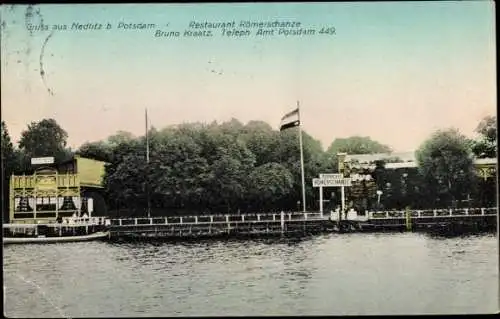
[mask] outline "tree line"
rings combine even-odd
[[[4,176],[4,198],[8,198],[9,176],[14,173],[31,172],[30,157],[55,156],[56,162],[71,158],[74,154],[107,162],[104,180],[104,194],[110,210],[121,215],[144,215],[149,201],[153,214],[170,214],[216,212],[242,212],[296,210],[301,209],[300,153],[297,128],[279,132],[263,121],[254,121],[244,124],[235,119],[221,123],[191,123],[169,126],[159,130],[152,128],[148,131],[149,147],[149,163],[146,159],[146,137],[120,131],[104,140],[84,143],[75,151],[67,147],[68,134],[54,119],[45,119],[29,124],[16,146],[11,140],[6,125],[2,121],[2,160]],[[493,178],[483,180],[474,175],[473,158],[496,157],[497,126],[495,117],[490,116],[483,119],[477,127],[478,139],[468,139],[454,128],[435,132],[416,151],[418,168],[385,169],[386,162],[395,162],[394,158],[377,162],[374,169],[347,167],[351,173],[370,174],[374,179],[354,182],[346,192],[348,205],[358,210],[449,207],[458,205],[495,206],[496,182]],[[337,153],[360,154],[391,153],[391,148],[368,137],[358,136],[335,139],[325,152],[319,141],[303,130],[303,145],[307,209],[317,210],[319,206],[318,188],[312,188],[312,179],[323,173],[337,173]],[[330,189],[324,193],[325,209],[334,209],[340,202],[338,189]],[[9,200],[4,200],[4,210]],[[376,191],[382,191],[379,199]]]

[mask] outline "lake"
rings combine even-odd
[[[492,234],[447,238],[443,238],[417,233],[353,233],[320,235],[302,239],[236,240],[209,240],[192,243],[121,243],[95,242],[37,245],[16,245],[4,247],[4,314],[9,317],[59,317],[160,316],[299,315],[362,315],[495,313],[499,310],[498,239]]]

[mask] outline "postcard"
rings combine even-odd
[[[494,4],[489,1],[396,2],[85,4],[33,4],[1,5],[2,204],[4,253],[4,310],[7,317],[59,317],[283,315],[372,315],[494,313],[498,311],[498,232],[496,47]]]

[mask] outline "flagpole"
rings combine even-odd
[[[306,205],[305,186],[304,165],[303,147],[302,132],[301,126],[302,123],[300,119],[300,114],[299,101],[297,101],[298,118],[299,122],[299,137],[300,151],[301,171],[302,191],[303,212],[305,213],[306,211]]]
[[[148,124],[148,120],[147,107],[145,110],[145,127],[146,133],[145,131],[146,141],[146,181],[147,209],[147,213],[149,219],[150,217],[150,206],[149,185],[149,139]]]

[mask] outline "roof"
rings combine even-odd
[[[393,163],[390,162],[385,164],[385,168],[389,169],[410,168],[414,168],[419,167],[415,156],[415,152],[401,152],[397,153],[387,153],[365,154],[355,154],[346,156],[346,162],[357,160],[359,164],[358,165],[354,164],[353,166],[373,169],[375,168],[374,161],[380,160],[398,158],[402,161]],[[497,158],[482,158],[480,159],[474,159],[474,165],[497,165]]]
[[[356,160],[360,163],[372,163],[378,160],[393,158],[399,158],[403,162],[415,161],[416,160],[415,156],[415,152],[411,151],[412,152],[402,152],[386,153],[364,154],[348,154],[346,157],[346,161]]]

